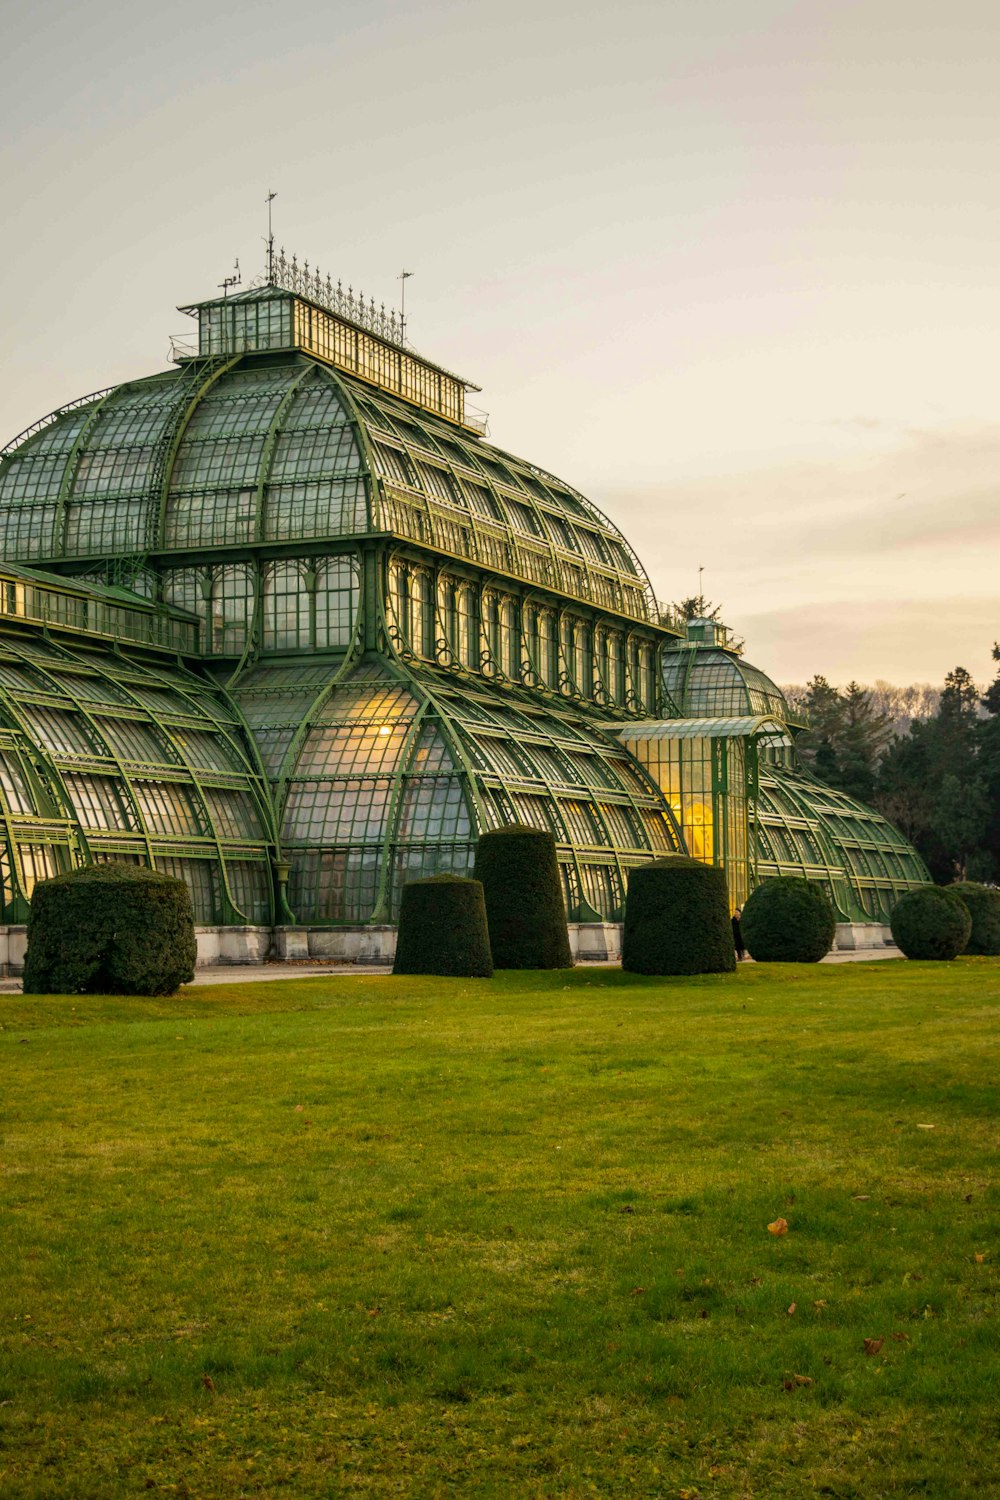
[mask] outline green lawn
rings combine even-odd
[[[814,967],[746,966],[734,975],[663,982],[596,969],[475,981],[343,977],[199,988],[167,1001],[0,996],[0,1261],[3,1353],[0,1363],[0,1496],[108,1500],[142,1494],[198,1497],[375,1495],[759,1497],[1000,1496],[998,1353],[997,1035],[1000,961],[965,959],[954,964],[880,963]]]

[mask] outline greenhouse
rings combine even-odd
[[[714,621],[679,622],[660,606],[635,551],[595,505],[555,476],[492,445],[467,400],[475,386],[414,352],[394,317],[280,257],[259,287],[184,308],[198,322],[196,339],[175,345],[175,368],[82,398],[29,428],[0,455],[0,735],[4,923],[22,924],[35,881],[88,860],[135,859],[185,878],[205,931],[257,934],[222,954],[337,952],[336,933],[391,931],[403,881],[428,873],[469,870],[480,830],[520,821],[554,832],[569,918],[575,925],[620,921],[628,868],[675,850],[726,865],[735,902],[765,874],[793,869],[827,885],[845,922],[882,923],[897,892],[927,878],[915,854],[881,818],[796,769],[793,724],[782,695]]]

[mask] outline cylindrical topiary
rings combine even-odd
[[[972,931],[972,918],[966,904],[954,888],[925,885],[911,890],[903,895],[892,910],[890,923],[893,939],[906,957],[912,959],[952,960],[965,949]]]
[[[1000,891],[975,882],[959,882],[947,888],[955,892],[967,907],[972,921],[971,933],[964,950],[966,954],[992,956],[1000,955]]]
[[[725,871],[682,855],[672,855],[629,870],[622,941],[622,969],[642,974],[675,975],[724,972],[735,970],[736,961]]]
[[[82,868],[39,883],[33,892],[27,926],[27,946],[23,984],[24,993],[49,994],[102,993],[128,995],[169,995],[194,978],[196,947],[191,899],[187,886],[176,878],[140,866],[111,862]]]
[[[473,875],[483,886],[494,968],[498,969],[555,969],[572,967],[565,908],[553,834],[547,831],[519,824],[485,832],[479,840]]]
[[[743,907],[740,924],[745,945],[752,958],[759,962],[818,962],[831,950],[836,930],[836,915],[829,899],[822,887],[801,877],[781,876],[765,880],[751,893]]]
[[[482,884],[476,880],[445,874],[409,882],[403,885],[393,973],[467,977],[492,977],[493,969]]]

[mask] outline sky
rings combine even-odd
[[[592,498],[627,534],[667,602],[704,590],[747,642],[747,656],[780,681],[932,681],[961,663],[982,683],[993,677],[992,644],[1000,635],[1000,392],[996,376],[1000,314],[1000,7],[982,0],[807,0],[504,0],[295,0],[223,10],[194,0],[1,3],[6,68],[0,110],[4,274],[0,278],[0,443],[66,400],[167,366],[169,334],[192,331],[177,304],[212,295],[238,257],[246,278],[264,269],[265,195],[273,189],[276,242],[388,305],[406,267],[408,334],[419,351],[481,385],[493,442],[556,473]]]

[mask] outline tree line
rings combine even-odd
[[[924,685],[899,690],[880,682],[872,689],[851,681],[843,691],[818,675],[803,687],[786,689],[793,715],[808,725],[796,742],[805,767],[826,783],[874,806],[899,828],[922,855],[937,883],[966,879],[994,881],[1000,873],[1000,665],[995,679],[983,695],[965,668],[957,667],[948,674],[940,692]],[[1000,664],[1000,643],[993,648],[993,660]]]

